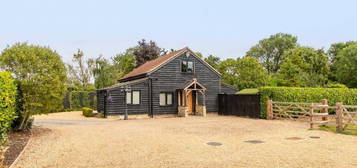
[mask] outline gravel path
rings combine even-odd
[[[330,168],[357,167],[357,137],[315,130],[308,130],[308,125],[304,123],[288,121],[274,121],[249,119],[234,117],[212,116],[204,117],[170,118],[132,120],[126,120],[108,119],[110,120],[77,118],[74,120],[86,120],[77,122],[69,119],[67,115],[75,114],[58,113],[53,119],[50,114],[46,119],[39,117],[36,122],[33,139],[15,167],[20,168],[81,168],[146,167],[151,168],[170,167],[221,168],[251,167],[284,168]],[[221,142],[222,146],[208,146],[207,142]],[[245,142],[249,140],[260,140],[265,142],[254,144]],[[319,139],[313,139],[309,136],[319,136]],[[62,124],[69,121],[76,124]],[[102,122],[94,122],[98,120]]]

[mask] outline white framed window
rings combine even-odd
[[[173,93],[167,93],[163,92],[165,93],[160,93],[159,99],[160,106],[168,106],[173,104]]]
[[[140,102],[141,97],[140,95],[140,91],[129,91],[131,92],[126,92],[126,102],[127,104],[131,104],[135,105],[140,104],[141,100]]]
[[[133,91],[132,94],[132,104],[140,104],[140,92],[138,91]]]
[[[181,63],[181,71],[184,72],[192,73],[194,70],[194,68],[193,61],[191,61],[183,60]]]

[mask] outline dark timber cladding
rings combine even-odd
[[[260,102],[260,95],[252,95],[226,94],[220,94],[219,97],[219,109],[218,113],[221,115],[233,115],[246,117],[255,118],[259,118],[260,116],[260,107],[261,109]]]
[[[192,100],[191,108],[196,111],[196,104],[198,108],[205,105],[205,109],[209,112],[218,112],[218,93],[235,93],[237,90],[231,87],[223,84],[221,86],[221,75],[209,65],[201,59],[194,55],[194,54],[189,48],[184,48],[147,62],[126,75],[121,79],[119,83],[109,87],[97,90],[98,100],[98,111],[105,111],[109,114],[124,114],[126,108],[129,114],[146,114],[150,115],[169,114],[178,114],[178,98],[180,98],[180,102],[182,102],[184,98],[182,94],[186,83],[194,80],[205,88],[205,96],[197,94],[197,90],[193,90],[190,97],[186,94],[185,101]],[[124,86],[130,86],[132,91],[140,91],[140,104],[126,104],[126,94],[124,90]]]
[[[200,59],[195,56],[191,56],[187,57],[186,54],[181,54],[166,64],[150,75],[153,80],[152,82],[153,88],[153,111],[157,114],[177,114],[177,107],[178,109],[177,100],[177,89],[183,89],[182,85],[188,81],[192,80],[193,78],[197,78],[197,81],[203,85],[207,89],[206,94],[206,107],[208,112],[218,112],[218,95],[220,92],[220,75],[215,72],[210,68]],[[160,92],[172,92],[174,95],[174,104],[171,106],[159,106],[159,96]],[[194,65],[194,73],[181,72],[181,62],[186,60],[193,61]],[[201,99],[200,95],[198,99]]]

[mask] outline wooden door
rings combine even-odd
[[[188,113],[191,114],[193,113],[193,96],[192,91],[188,94],[187,99]]]

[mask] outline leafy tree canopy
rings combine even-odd
[[[297,46],[297,37],[293,36],[289,34],[282,33],[278,33],[274,35],[272,35],[268,38],[259,41],[259,43],[251,48],[246,54],[246,56],[250,56],[258,59],[261,64],[267,69],[269,73],[274,73],[278,71],[280,67],[281,62],[284,60],[284,52],[293,48]]]
[[[56,52],[48,47],[43,47],[34,45],[30,45],[26,43],[16,43],[16,44],[5,49],[0,56],[0,67],[12,73],[19,84],[18,86],[22,93],[23,105],[22,117],[22,121],[19,127],[26,125],[30,116],[34,114],[39,114],[53,112],[63,109],[62,102],[65,90],[64,82],[66,79],[66,71],[65,66],[60,57]]]
[[[210,55],[206,58],[204,58],[205,61],[214,68],[217,69],[218,69],[218,67],[221,62],[220,58],[212,55]]]
[[[286,59],[282,63],[279,72],[278,76],[280,85],[287,86],[313,87],[322,86],[327,83],[327,78],[329,69],[328,64],[328,57],[323,50],[314,50],[313,48],[305,47],[297,47],[284,53]]]
[[[357,44],[353,44],[341,50],[337,55],[338,59],[337,59],[335,64],[336,70],[336,77],[339,82],[344,84],[348,86],[349,87],[357,88]]]
[[[222,80],[227,83],[237,87],[240,89],[251,88],[255,88],[266,85],[269,79],[269,76],[266,70],[259,63],[255,58],[249,57],[243,57],[245,58],[237,59],[228,59],[224,61],[221,62],[218,69],[222,74]]]

